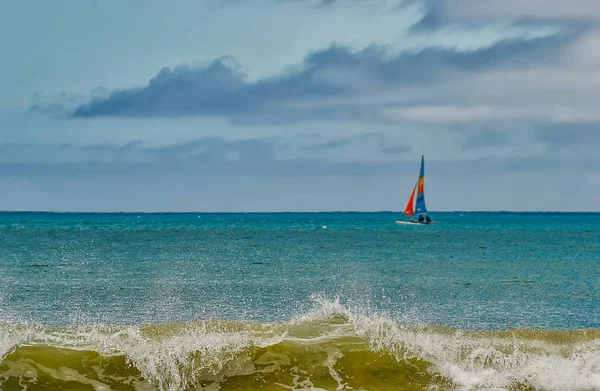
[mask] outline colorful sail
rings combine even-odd
[[[415,214],[414,207],[414,200],[415,192],[417,188],[417,186],[415,183],[415,187],[414,187],[407,204],[404,213],[404,215],[411,216]]]
[[[424,155],[422,158],[419,178],[417,187],[416,210],[416,214],[422,214],[427,213],[427,211],[424,194]]]

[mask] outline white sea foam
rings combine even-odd
[[[148,383],[162,391],[183,390],[200,380],[212,382],[218,390],[218,384],[228,377],[275,371],[285,366],[292,376],[293,384],[284,386],[291,389],[315,389],[309,374],[294,366],[289,355],[263,350],[258,358],[252,356],[260,349],[283,343],[310,346],[321,346],[326,358],[322,363],[341,390],[348,386],[347,380],[336,366],[345,353],[328,343],[346,337],[355,338],[374,351],[390,355],[400,361],[419,359],[431,363],[430,372],[450,381],[455,390],[465,391],[486,390],[508,390],[519,384],[546,391],[585,391],[600,390],[600,339],[586,336],[584,331],[569,331],[581,334],[580,338],[550,338],[539,332],[475,332],[397,322],[384,315],[363,309],[351,309],[338,301],[316,296],[312,309],[286,323],[260,325],[247,322],[220,321],[150,326],[92,326],[69,329],[49,329],[4,323],[0,324],[0,357],[5,358],[17,345],[46,345],[78,350],[94,350],[105,356],[122,355],[139,370]]]
[[[8,323],[0,322],[0,362],[19,345],[27,343],[30,340],[37,334],[36,327],[27,325],[15,325]]]
[[[339,303],[339,300],[329,301],[317,296],[316,300],[317,306],[309,313],[299,318],[303,321],[323,320],[337,316],[345,316],[356,335],[366,338],[373,350],[392,354],[399,360],[417,358],[433,363],[439,374],[450,379],[458,390],[484,390],[488,391],[507,390],[516,384],[522,384],[546,391],[600,391],[600,339],[594,339],[567,345],[559,343],[552,343],[540,339],[519,337],[515,334],[500,337],[490,332],[478,333],[428,327],[424,328],[398,324],[385,316],[364,315],[350,310]]]

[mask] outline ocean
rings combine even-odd
[[[100,214],[0,213],[0,390],[161,390],[532,390],[565,391],[600,390],[600,213],[432,213],[436,224],[424,226],[397,226],[393,220],[405,218],[399,213],[272,213]]]

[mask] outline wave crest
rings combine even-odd
[[[58,388],[74,382],[96,390],[124,389],[169,391],[195,389],[218,390],[260,389],[391,390],[596,390],[600,389],[600,330],[538,331],[534,330],[468,331],[439,326],[399,323],[382,314],[352,309],[335,300],[316,296],[311,310],[286,322],[264,324],[240,321],[214,320],[162,325],[114,326],[101,325],[61,329],[53,329],[30,325],[0,324],[0,384],[7,390]]]

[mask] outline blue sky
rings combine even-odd
[[[600,111],[596,108],[600,89],[600,3],[595,1],[517,0],[263,0],[149,1],[83,0],[9,1],[0,2],[0,185],[0,209],[82,211],[259,211],[402,210],[415,182],[421,153],[426,156],[426,199],[431,210],[600,210]]]

